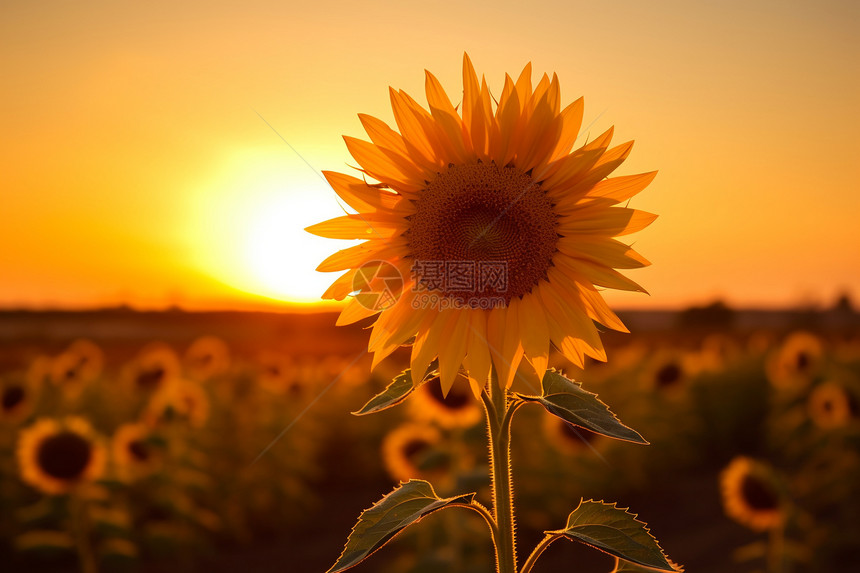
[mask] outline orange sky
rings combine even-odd
[[[434,71],[456,101],[464,49],[498,93],[505,72],[517,73],[529,59],[537,72],[558,72],[565,102],[585,95],[585,125],[593,135],[615,124],[617,141],[637,140],[633,153],[618,175],[659,169],[657,180],[631,204],[661,217],[632,240],[654,266],[629,273],[653,295],[611,294],[609,300],[618,306],[663,307],[701,303],[720,296],[737,305],[829,304],[846,289],[860,299],[860,149],[858,4],[845,0],[799,6],[782,2],[722,2],[707,6],[689,2],[535,3],[525,12],[521,2],[415,4],[390,2],[244,2],[240,8],[223,3],[4,3],[0,9],[0,193],[0,307],[76,307],[123,303],[144,307],[230,308],[276,302],[261,296],[312,301],[336,275],[314,273],[317,261],[347,243],[310,237],[301,228],[342,212],[318,170],[345,170],[350,159],[340,135],[363,136],[356,114],[362,111],[391,121],[387,85],[401,87],[423,102],[424,67]],[[299,152],[285,144],[258,113]]]

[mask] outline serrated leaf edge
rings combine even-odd
[[[650,442],[643,437],[639,432],[623,423],[605,402],[600,399],[598,394],[589,391],[583,388],[581,382],[567,377],[562,371],[554,368],[549,368],[546,373],[553,373],[563,377],[568,381],[574,384],[584,392],[594,397],[597,402],[606,408],[606,410],[620,426],[639,436],[641,441],[614,436],[610,436],[578,424],[574,424],[587,430],[612,439],[643,445],[650,445]],[[566,395],[570,393],[563,393],[543,394],[539,396],[529,395],[518,393],[513,393],[516,397],[522,400],[533,403],[538,403],[548,411],[552,415],[556,415],[548,410],[544,402],[548,397]],[[541,388],[543,393],[543,381],[541,381]],[[564,420],[569,423],[574,423]]]
[[[569,513],[568,521],[571,515],[580,509],[584,504],[592,503],[620,511],[632,517],[634,522],[641,525],[644,531],[654,542],[664,560],[671,566],[674,573],[683,573],[683,566],[679,569],[675,568],[680,566],[671,561],[662,548],[655,536],[651,534],[650,529],[646,523],[637,519],[638,515],[628,511],[630,507],[624,508],[619,508],[616,502],[609,503],[602,500],[594,500],[593,498],[588,500],[581,499],[576,508]],[[618,558],[619,557],[608,552],[601,548],[590,544],[580,539],[572,539],[566,534],[570,528],[566,527],[564,529],[549,531],[545,531],[546,534],[562,536],[572,541],[576,541],[588,545],[593,548]],[[625,559],[623,560],[657,571],[664,571],[668,572],[670,570],[660,569]]]
[[[423,379],[416,385],[414,385],[399,398],[394,401],[365,411],[369,404],[388,391],[388,389],[403,377],[409,377],[411,369],[406,369],[394,377],[392,381],[380,392],[371,397],[361,408],[350,413],[358,417],[379,412],[395,406],[403,402],[420,386],[433,380],[439,376],[438,369],[438,362],[434,360],[429,367]]]
[[[332,567],[325,572],[328,573],[336,573],[344,571],[357,565],[378,551],[385,545],[396,537],[409,526],[419,522],[425,517],[431,513],[443,508],[459,505],[457,504],[470,505],[477,494],[473,492],[452,497],[446,498],[440,498],[433,487],[431,483],[424,480],[415,479],[411,479],[406,481],[400,481],[394,489],[385,495],[368,508],[364,509],[350,531],[343,549]],[[366,512],[371,511],[376,508],[402,487],[414,482],[426,484],[429,488],[436,501],[448,502],[446,504],[420,516],[416,519],[387,537],[376,547],[367,553],[358,563],[339,569],[335,569],[338,563],[347,551],[349,541],[358,526],[361,522],[362,517]]]

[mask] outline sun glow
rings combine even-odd
[[[200,270],[223,284],[254,295],[291,303],[317,303],[335,275],[331,274],[314,271],[319,262],[335,249],[343,248],[344,242],[318,238],[305,232],[304,228],[323,218],[342,215],[343,211],[325,180],[286,149],[240,154],[228,163],[222,176],[194,194],[195,223],[188,227],[193,256]]]

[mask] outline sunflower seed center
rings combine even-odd
[[[37,461],[40,468],[48,475],[56,479],[65,480],[73,480],[79,478],[89,463],[92,453],[92,449],[89,441],[75,432],[66,431],[49,437],[40,445],[37,455]]]
[[[558,242],[557,218],[550,200],[530,175],[514,167],[501,167],[492,162],[450,166],[429,183],[416,205],[416,213],[410,217],[410,226],[406,233],[415,263],[415,281],[438,294],[466,301],[490,298],[503,298],[506,305],[512,298],[528,294],[540,280],[545,278]],[[433,270],[432,282],[428,274],[428,268]]]

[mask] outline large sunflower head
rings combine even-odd
[[[106,453],[101,439],[85,419],[77,417],[68,417],[60,420],[48,419],[41,419],[31,426],[21,431],[18,443],[17,452],[21,475],[23,481],[47,494],[63,494],[70,493],[100,477],[104,472],[106,461]]]
[[[403,91],[389,90],[397,131],[374,117],[358,115],[371,141],[345,137],[348,148],[365,178],[326,171],[326,178],[339,196],[358,212],[309,227],[310,232],[325,237],[368,241],[333,254],[317,268],[321,271],[346,271],[323,295],[340,301],[356,291],[337,322],[344,325],[379,313],[368,344],[376,364],[413,336],[411,367],[414,380],[421,380],[431,361],[438,355],[443,392],[448,392],[461,365],[465,366],[474,392],[480,392],[494,365],[501,384],[509,387],[524,357],[542,378],[552,343],[574,364],[583,365],[586,355],[605,361],[604,349],[592,319],[625,333],[627,329],[603,301],[596,286],[645,292],[614,269],[642,267],[650,263],[616,238],[639,230],[651,223],[656,216],[618,205],[646,188],[656,173],[607,178],[629,155],[633,142],[611,147],[612,128],[575,150],[583,115],[582,97],[563,108],[558,78],[545,75],[533,86],[529,63],[516,80],[507,75],[497,104],[465,55],[462,102],[455,107],[436,78],[426,72],[428,111]]]

